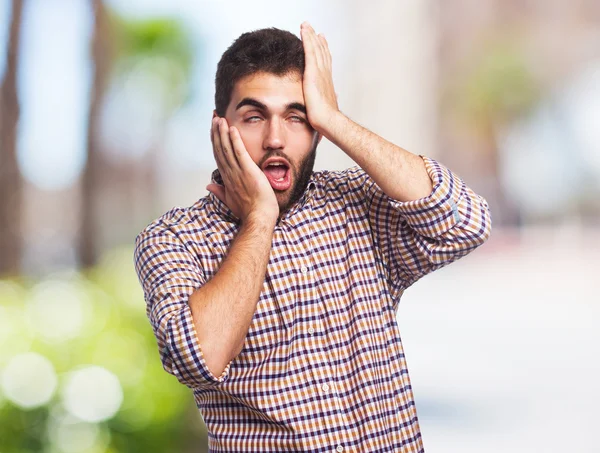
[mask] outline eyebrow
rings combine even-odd
[[[241,100],[236,106],[235,110],[237,110],[244,106],[252,106],[258,109],[266,112],[268,109],[266,105],[256,99],[248,97]],[[306,108],[304,104],[297,102],[293,102],[286,105],[286,110],[297,110],[306,115]]]

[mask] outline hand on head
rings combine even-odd
[[[332,75],[332,59],[325,36],[316,32],[308,22],[304,22],[301,26],[301,34],[305,55],[305,70],[303,78],[303,89],[308,119],[313,128],[321,133],[331,119],[339,110]]]

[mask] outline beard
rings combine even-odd
[[[309,183],[313,170],[316,156],[316,152],[318,141],[315,142],[307,156],[295,167],[290,160],[283,152],[275,151],[263,157],[263,162],[272,157],[276,156],[285,158],[291,165],[288,171],[292,172],[292,177],[293,183],[291,187],[284,191],[274,190],[279,206],[280,218],[302,197]]]

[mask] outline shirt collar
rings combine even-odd
[[[278,226],[284,223],[294,225],[301,220],[301,212],[310,207],[310,201],[314,194],[317,185],[315,172],[313,172],[308,183],[307,187],[300,198],[284,215],[277,223]],[[229,208],[229,207],[211,192],[208,193],[208,198],[211,203],[214,212],[221,216],[225,221],[233,223],[239,224],[239,220]],[[220,185],[224,185],[219,170],[215,169],[212,173],[211,178],[211,182]]]

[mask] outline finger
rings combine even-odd
[[[314,29],[309,24],[309,35],[311,40],[313,44],[313,50],[319,67],[323,67],[325,64],[325,59],[320,40]]]
[[[247,154],[247,151],[239,133],[239,131],[233,125],[229,130],[230,139],[232,144],[232,146],[234,153],[238,159],[238,161],[244,157],[244,154]]]
[[[231,167],[238,166],[239,168],[239,164],[237,158],[234,153],[233,148],[229,134],[229,127],[225,118],[221,118],[219,122],[219,134],[221,141],[223,155],[224,155]]]
[[[211,125],[211,141],[213,145],[213,153],[218,164],[220,158],[220,137],[218,137],[218,127],[217,125],[218,121],[218,117],[213,117]]]
[[[213,119],[212,132],[213,152],[217,165],[221,173],[225,172],[229,166],[226,156],[222,150],[222,145],[219,130],[218,124],[220,119],[217,117]]]
[[[211,121],[210,136],[211,142],[214,146],[215,141],[214,140],[214,135],[216,126],[216,122],[218,118],[219,117],[213,117]]]
[[[318,45],[314,31],[310,25],[306,22],[302,24],[301,32],[302,40],[304,44],[305,54],[305,59],[312,64],[315,64],[320,67],[323,63],[322,59],[317,49]]]
[[[317,34],[315,30],[309,25],[310,34],[312,38],[314,45],[314,50],[319,67],[323,67],[326,62],[326,58],[323,45],[320,38],[320,34]]]
[[[232,126],[230,129],[230,135],[233,148],[237,159],[242,169],[248,169],[247,165],[251,165],[252,164],[258,167],[252,159],[246,149],[238,129]]]
[[[215,160],[224,184],[226,187],[234,183],[231,181],[232,169],[232,164],[227,155],[227,153],[223,151],[223,147],[221,141],[221,136],[219,130],[219,118],[217,118],[215,122],[214,131],[213,137],[214,137],[215,144],[213,147],[213,152]]]
[[[329,68],[331,68],[332,59],[331,55],[326,38],[325,38],[324,34],[319,34],[319,38],[321,43],[324,56],[326,63],[327,63]]]
[[[219,138],[221,141],[221,152],[226,160],[231,170],[232,169],[239,166],[236,158],[233,153],[233,148],[231,145],[231,140],[229,137],[229,126],[225,118],[221,118],[218,125],[219,129]]]
[[[305,22],[301,26],[300,34],[303,45],[306,63],[312,63],[313,61],[312,54],[311,52],[312,48],[311,43],[308,36],[307,26]]]

